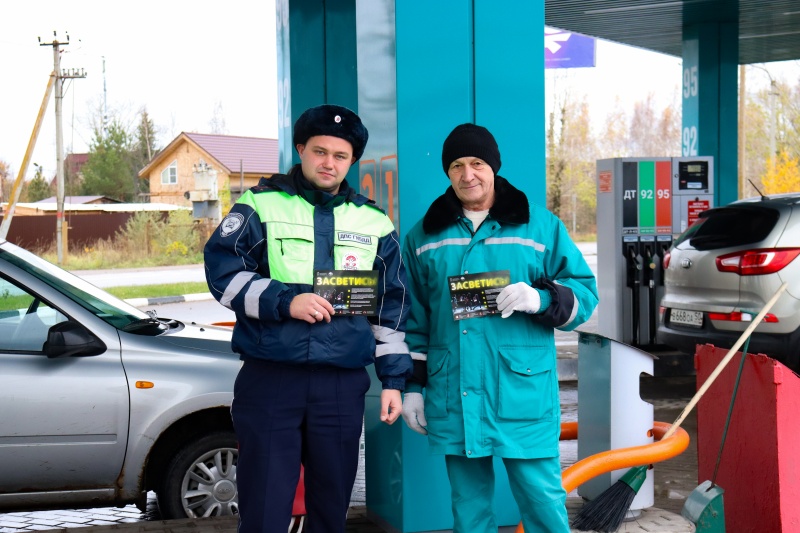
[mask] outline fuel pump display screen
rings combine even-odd
[[[709,187],[709,182],[708,161],[681,161],[678,166],[678,186],[679,190],[707,190]]]

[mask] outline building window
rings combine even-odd
[[[162,171],[161,176],[161,183],[164,185],[177,184],[177,160],[175,160],[167,167]]]

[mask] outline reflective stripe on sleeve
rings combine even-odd
[[[376,347],[376,358],[388,354],[400,354],[409,353],[408,347],[405,341],[405,333],[381,326],[375,325],[371,325],[372,332],[377,342]]]
[[[446,239],[439,241],[426,244],[416,249],[416,255],[419,255],[426,251],[444,246],[457,245],[462,246],[469,245],[471,239],[467,238],[453,238],[449,239]]]
[[[227,308],[231,310],[231,301],[240,293],[243,288],[256,274],[252,272],[239,272],[231,281],[227,286],[220,300],[220,303]]]
[[[537,242],[532,239],[526,239],[519,237],[500,237],[498,238],[488,238],[484,241],[486,245],[493,245],[514,244],[526,246],[534,248],[537,251],[541,252],[545,251],[545,246],[542,244]]]
[[[259,307],[260,297],[267,289],[271,281],[269,278],[262,278],[252,283],[248,289],[244,299],[245,307],[245,314],[249,317],[257,319],[259,318]]]

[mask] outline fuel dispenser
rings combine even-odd
[[[692,224],[702,211],[713,206],[713,157],[618,158],[597,160],[597,208],[598,286],[600,299],[598,306],[598,333],[623,343],[642,348],[655,348],[659,306],[664,290],[663,258],[670,247],[674,238]]]

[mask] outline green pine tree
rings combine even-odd
[[[90,145],[88,161],[83,167],[84,180],[81,188],[83,195],[102,195],[128,202],[134,201],[135,193],[135,174],[132,163],[132,142],[130,134],[122,127],[118,120],[113,120],[109,125],[105,134],[100,130],[95,130],[93,140]]]
[[[43,175],[41,166],[35,163],[34,162],[35,170],[35,177],[28,183],[27,190],[27,202],[35,202],[54,196],[50,186],[47,182]]]

